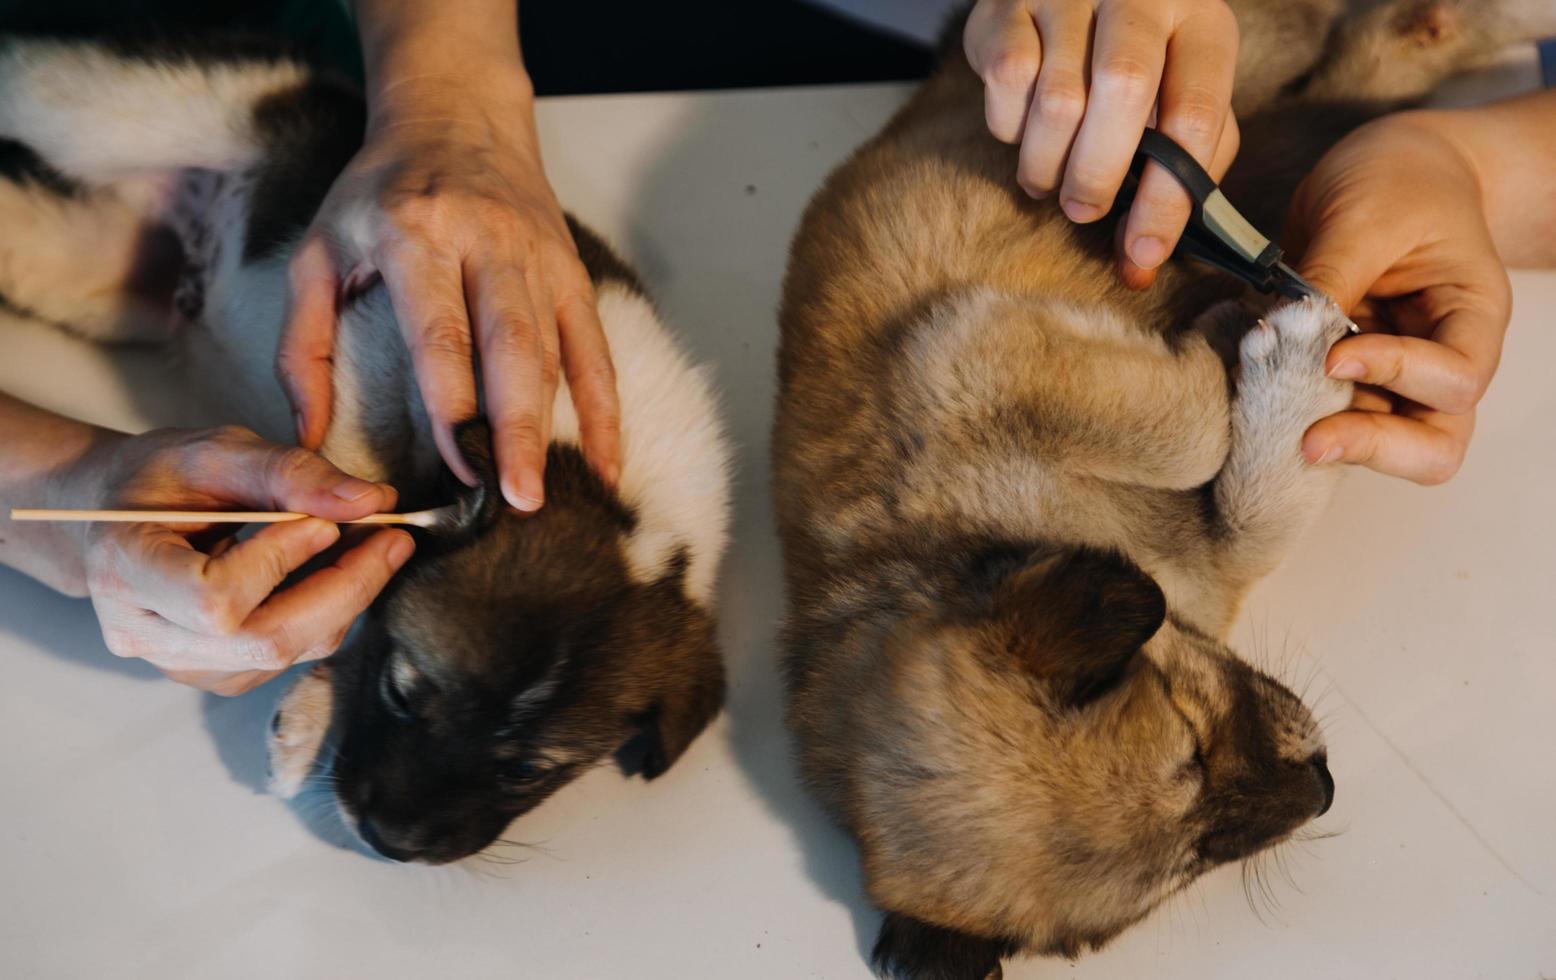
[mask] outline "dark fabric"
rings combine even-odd
[[[929,50],[796,0],[520,0],[524,56],[539,95],[752,87],[909,79],[926,75],[932,62]],[[0,0],[0,31],[65,35],[174,35],[190,31],[236,31],[284,36],[308,56],[361,78],[361,57],[351,20],[341,0]]]

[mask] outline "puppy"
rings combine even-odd
[[[1309,711],[1281,684],[1245,663],[1223,642],[1243,597],[1321,513],[1336,473],[1304,463],[1299,442],[1309,424],[1350,404],[1350,386],[1324,376],[1324,355],[1346,327],[1340,311],[1322,302],[1246,305],[1239,284],[1200,268],[1169,267],[1145,294],[1124,289],[1114,271],[1111,227],[1077,227],[1015,187],[1016,153],[985,132],[981,84],[954,43],[939,70],[885,128],[833,174],[808,208],[794,242],[781,306],[780,394],[772,465],[789,596],[785,649],[790,724],[807,784],[858,843],[867,893],[887,913],[873,955],[879,972],[903,980],[973,980],[1000,975],[1000,959],[1018,952],[1072,956],[1101,945],[1207,870],[1274,845],[1329,808],[1334,794],[1326,744]],[[1296,180],[1345,129],[1478,57],[1514,23],[1456,20],[1494,5],[1414,2],[1340,21],[1340,2],[1237,3],[1244,37],[1243,91],[1260,92],[1228,194],[1269,230],[1277,230]],[[1400,36],[1423,10],[1447,29],[1421,41]]]
[[[379,853],[397,860],[441,864],[480,851],[513,820],[628,741],[638,741],[646,778],[666,771],[720,709],[725,681],[713,621],[715,576],[728,529],[728,451],[707,377],[687,360],[662,324],[635,274],[592,233],[570,220],[619,372],[624,458],[618,485],[609,487],[584,464],[577,419],[564,383],[556,398],[543,511],[523,518],[501,505],[486,425],[472,422],[459,432],[460,447],[485,482],[468,491],[442,469],[386,289],[374,284],[341,309],[334,366],[335,411],[322,454],[355,476],[396,485],[406,510],[461,501],[460,521],[421,540],[417,555],[366,617],[351,648],[298,680],[276,715],[270,743],[276,792],[295,794],[328,736],[335,744],[334,791],[347,821]],[[291,251],[334,178],[361,143],[365,106],[353,88],[296,60],[247,43],[144,47],[11,39],[0,42],[0,289],[8,303],[96,340],[154,342],[174,348],[233,418],[278,441],[292,438],[287,403],[272,374]]]

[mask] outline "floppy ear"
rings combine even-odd
[[[704,620],[694,640],[682,647],[681,676],[670,680],[648,712],[644,720],[645,752],[641,771],[646,779],[654,779],[668,770],[718,714],[724,702],[726,688],[723,661],[715,640],[712,620],[698,609],[697,615]]]
[[[1037,560],[1006,577],[994,595],[996,619],[1012,631],[1013,645],[1022,667],[1041,680],[1060,704],[1080,708],[1108,691],[1122,679],[1132,658],[1162,625],[1166,616],[1165,598],[1159,586],[1139,567],[1115,553],[1081,549]]]
[[[648,588],[644,601],[630,616],[634,623],[624,638],[638,669],[636,683],[653,693],[646,708],[636,715],[639,732],[618,755],[623,768],[652,780],[668,770],[719,712],[725,697],[725,676],[712,616],[680,594],[680,577],[675,574]]]
[[[433,551],[446,550],[461,546],[496,523],[504,506],[495,463],[491,429],[487,421],[479,417],[459,424],[455,429],[455,440],[461,454],[475,472],[480,482],[474,487],[467,486],[445,467],[439,485],[439,500],[454,504],[457,508],[452,518],[425,532]]]

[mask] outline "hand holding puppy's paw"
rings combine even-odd
[[[268,742],[269,766],[268,791],[282,799],[291,799],[300,791],[311,771],[321,748],[330,723],[332,691],[328,667],[321,663],[302,676],[282,698],[270,723]]]
[[[1240,371],[1237,385],[1238,399],[1245,413],[1262,421],[1261,427],[1291,433],[1293,447],[1300,445],[1300,435],[1317,419],[1345,410],[1351,403],[1353,384],[1326,376],[1325,359],[1330,347],[1349,332],[1350,322],[1333,302],[1312,298],[1281,304],[1244,337],[1240,351]]]

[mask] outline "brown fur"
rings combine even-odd
[[[1129,292],[1115,276],[1110,227],[1071,225],[1051,202],[1030,201],[1015,187],[1015,152],[984,131],[981,84],[957,52],[884,129],[832,175],[805,212],[784,286],[774,475],[791,616],[785,632],[791,723],[807,783],[858,841],[868,894],[889,914],[874,955],[881,971],[903,978],[984,978],[1015,949],[1069,955],[1103,943],[1208,868],[1270,846],[1328,807],[1333,791],[1317,726],[1295,695],[1239,660],[1221,641],[1248,587],[1269,571],[1324,505],[1333,473],[1303,464],[1297,446],[1307,424],[1347,404],[1349,389],[1322,376],[1323,355],[1342,327],[1338,312],[1312,303],[1283,306],[1243,339],[1232,376],[1224,361],[1257,315],[1231,303],[1243,290],[1222,276],[1172,264],[1149,293]],[[1257,98],[1240,169],[1225,182],[1235,202],[1273,229],[1301,173],[1338,135],[1429,80],[1480,56],[1492,30],[1449,36],[1407,64],[1359,64],[1364,52],[1397,45],[1395,19],[1375,13],[1341,24],[1338,0],[1245,2],[1237,4],[1245,39],[1241,84]]]

